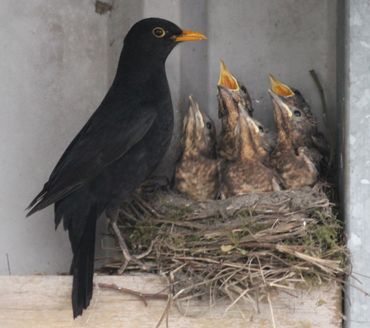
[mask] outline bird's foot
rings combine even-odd
[[[140,260],[141,259],[147,256],[152,251],[153,243],[150,246],[146,251],[141,254],[135,256],[131,255],[126,243],[120,231],[116,221],[112,219],[110,223],[114,233],[116,235],[124,260],[124,262],[118,270],[118,273],[121,274],[124,272],[130,262],[132,262],[138,265],[142,270],[147,271],[149,270],[149,266]]]
[[[160,218],[161,216],[156,210],[137,193],[133,193],[132,198],[133,198],[133,202],[138,209],[142,211],[142,212],[156,217],[156,218]]]
[[[135,256],[131,255],[127,245],[123,236],[118,226],[117,221],[119,214],[119,209],[110,209],[106,213],[111,227],[121,250],[123,257],[124,261],[120,268],[118,269],[118,273],[121,274],[124,272],[130,262],[134,263],[139,266],[142,270],[146,271],[150,270],[149,269],[148,265],[141,261],[141,260],[152,252],[153,244],[152,242],[150,246],[146,251],[141,254]]]

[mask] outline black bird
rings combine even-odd
[[[50,205],[55,203],[55,222],[56,228],[63,218],[64,229],[68,231],[73,253],[71,272],[73,276],[72,301],[73,317],[80,315],[88,306],[92,297],[96,219],[105,211],[112,211],[153,172],[168,148],[173,131],[173,113],[170,92],[165,70],[165,60],[178,42],[207,39],[202,33],[183,30],[171,22],[157,18],[149,18],[140,21],[133,26],[126,36],[116,75],[112,85],[99,107],[67,148],[49,177],[42,190],[30,204],[28,216]]]

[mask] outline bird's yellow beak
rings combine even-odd
[[[176,42],[193,41],[207,40],[207,37],[203,34],[199,32],[195,32],[190,30],[183,30],[182,34],[179,35],[174,37],[174,39]]]
[[[284,84],[273,76],[272,74],[269,74],[269,77],[271,85],[271,90],[276,94],[279,96],[288,97],[290,97],[294,95],[294,93],[288,86]]]
[[[221,60],[220,63],[220,73],[218,83],[219,86],[222,86],[236,91],[239,90],[239,85],[236,79],[229,71],[223,60]]]

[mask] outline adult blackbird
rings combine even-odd
[[[178,191],[197,201],[202,201],[215,198],[218,192],[219,186],[219,163],[216,157],[216,130],[213,122],[205,113],[201,111],[197,102],[190,95],[189,99],[190,103],[188,112],[184,119],[183,134],[183,151],[180,159],[176,166],[175,181],[175,186]]]
[[[134,25],[126,35],[115,78],[111,87],[100,105],[82,129],[73,140],[60,159],[42,190],[30,204],[27,216],[55,203],[55,222],[56,228],[63,218],[64,229],[68,231],[73,253],[71,272],[73,276],[72,301],[73,317],[80,315],[88,306],[92,297],[94,260],[95,232],[97,218],[105,211],[115,208],[153,172],[168,148],[173,131],[173,113],[170,92],[165,70],[165,60],[178,42],[207,39],[202,33],[183,30],[171,22],[157,18],[149,18],[140,21]]]

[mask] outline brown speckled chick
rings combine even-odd
[[[294,129],[292,129],[293,121],[300,118],[295,115],[293,111],[297,110],[295,106],[291,104],[287,104],[283,99],[270,90],[269,91],[273,104],[275,121],[278,133],[277,145],[271,155],[271,164],[280,176],[284,186],[287,189],[297,189],[306,186],[312,186],[318,181],[318,171],[309,153],[309,149],[304,146],[300,146],[296,147],[294,144]]]
[[[239,139],[237,128],[240,111],[246,112],[252,118],[253,110],[251,99],[245,86],[240,85],[236,78],[230,73],[223,61],[220,62],[220,75],[218,83],[218,92],[217,96],[218,100],[218,115],[221,120],[221,131],[217,148],[218,154],[221,158],[229,160],[235,159],[238,155],[235,148],[236,143],[235,140]],[[255,119],[253,119],[259,130],[261,144],[264,150],[260,149],[265,155],[260,156],[266,156],[271,152],[274,147],[275,138],[273,134],[263,127],[263,125]]]
[[[258,126],[252,118],[246,112],[241,110],[237,127],[239,137],[235,139],[238,156],[232,160],[224,160],[221,164],[221,189],[220,193],[222,198],[226,198],[244,194],[251,192],[260,192],[280,190],[279,179],[274,171],[264,164],[264,158],[266,151],[263,146],[263,141]]]
[[[317,122],[315,119],[309,106],[302,95],[299,91],[283,83],[270,74],[271,91],[281,99],[291,110],[292,116],[288,123],[289,134],[295,148],[304,147],[306,153],[318,168],[326,165],[329,157],[330,151],[328,143],[323,134],[318,131]]]
[[[200,110],[198,105],[190,95],[189,111],[184,119],[183,132],[183,151],[176,168],[175,179],[175,188],[180,192],[186,195],[190,198],[197,201],[201,201],[215,198],[219,189],[219,164],[216,158],[216,133],[214,124],[208,116]]]

